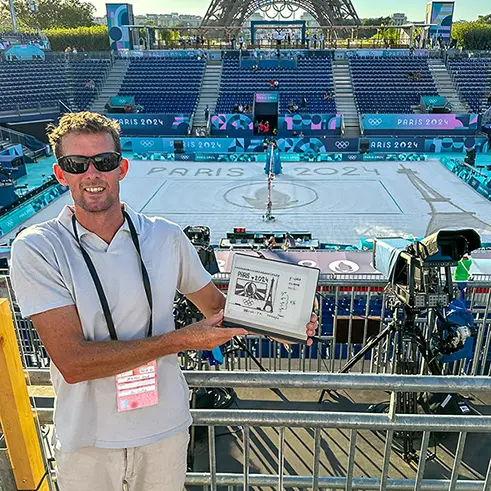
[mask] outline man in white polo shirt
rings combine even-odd
[[[12,248],[11,276],[22,315],[31,318],[52,360],[51,371],[56,397],[55,415],[57,476],[61,491],[180,491],[184,485],[189,424],[188,388],[177,362],[177,352],[189,349],[211,349],[246,331],[218,328],[223,316],[224,296],[214,285],[190,242],[178,226],[164,219],[141,215],[119,201],[119,183],[128,173],[128,161],[122,158],[118,124],[104,116],[84,112],[64,115],[49,136],[57,161],[54,172],[59,182],[69,187],[74,203],[73,207],[65,207],[57,218],[28,228],[17,237]],[[207,319],[179,330],[174,329],[173,302],[176,289],[187,296],[203,313]],[[316,320],[314,315],[306,328],[310,337],[315,334]]]

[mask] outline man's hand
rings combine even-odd
[[[247,334],[247,330],[240,328],[229,328],[217,327],[223,321],[223,310],[209,318],[187,326],[175,332],[175,336],[185,336],[185,343],[186,349],[193,350],[211,350],[218,346],[222,345],[229,341],[235,336],[241,336]]]
[[[318,318],[316,314],[312,313],[310,320],[306,325],[306,331],[308,338],[306,343],[308,347],[314,343],[311,337],[316,335],[317,330],[318,326]],[[294,342],[286,341],[284,339],[280,339],[271,337],[276,341],[285,345],[298,344]]]
[[[317,332],[318,326],[318,318],[316,314],[312,313],[309,324],[308,322],[306,326],[307,337],[308,335],[307,345],[309,346],[313,344],[312,336],[315,336]]]

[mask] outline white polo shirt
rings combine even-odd
[[[51,375],[56,396],[55,409],[56,434],[64,451],[73,451],[81,447],[124,448],[146,445],[184,430],[191,424],[187,385],[179,367],[176,354],[158,359],[158,377],[159,403],[154,406],[118,413],[117,406],[115,376],[73,384],[66,383],[56,366],[51,363]],[[11,276],[18,303],[24,317],[56,308],[76,304],[85,337],[89,341],[111,341],[101,305],[94,284],[73,233],[71,210],[67,205],[57,218],[31,227],[22,232],[13,243]],[[138,234],[142,257],[149,274],[153,300],[153,334],[160,335],[174,330],[173,303],[176,289],[185,294],[198,291],[211,281],[211,277],[203,267],[194,248],[179,226],[162,218],[145,216],[135,212],[125,205]],[[150,310],[144,289],[139,258],[132,241],[128,225],[126,220],[109,245],[96,235],[77,224],[77,229],[82,244],[91,257],[104,289],[119,340],[132,340],[145,338],[148,326]]]

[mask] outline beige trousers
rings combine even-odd
[[[92,447],[86,447],[74,452],[65,452],[61,449],[55,448],[56,468],[57,480],[60,491],[183,491],[187,465],[187,449],[189,441],[189,434],[187,430],[176,435],[145,446],[125,449],[107,449]]]

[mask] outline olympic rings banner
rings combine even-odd
[[[446,136],[475,134],[481,125],[481,116],[477,114],[363,114],[361,120],[361,129],[365,135],[442,135]]]

